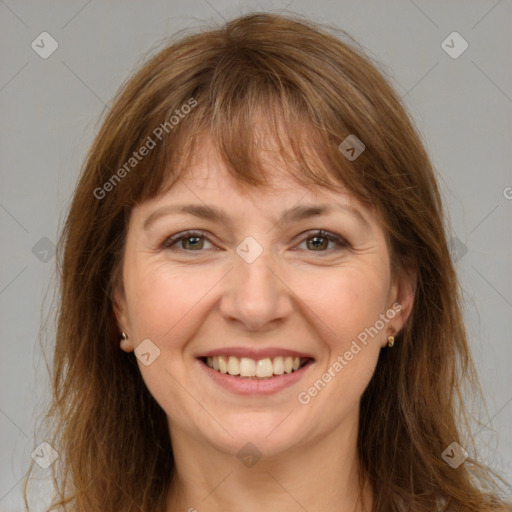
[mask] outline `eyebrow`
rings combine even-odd
[[[230,217],[225,211],[218,207],[198,204],[177,204],[164,206],[151,213],[145,220],[143,224],[143,229],[147,231],[152,224],[162,217],[170,215],[189,214],[207,220],[219,221],[231,227]],[[291,223],[318,216],[325,215],[339,211],[344,211],[361,222],[367,229],[371,229],[368,221],[359,210],[344,204],[336,203],[336,207],[329,204],[307,205],[297,205],[283,212],[278,220],[274,219],[276,223]]]

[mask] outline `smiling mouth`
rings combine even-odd
[[[244,357],[240,358],[233,356],[216,356],[212,357],[203,357],[199,359],[211,369],[220,373],[242,378],[260,380],[269,379],[298,371],[305,366],[308,362],[313,361],[311,358],[306,358],[286,356],[287,357],[279,356],[271,358],[265,358],[257,360]]]

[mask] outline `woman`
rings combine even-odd
[[[234,20],[219,28],[181,38],[154,56],[123,86],[95,140],[78,184],[61,241],[61,293],[53,385],[55,398],[49,416],[58,420],[51,444],[60,455],[52,466],[59,491],[51,510],[146,511],[313,510],[350,512],[506,510],[491,470],[477,462],[468,432],[460,430],[466,418],[461,391],[465,380],[477,386],[462,319],[458,284],[447,246],[442,206],[434,172],[419,138],[397,96],[367,56],[320,27],[298,18],[254,13]]]

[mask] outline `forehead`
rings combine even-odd
[[[204,147],[195,154],[188,168],[182,171],[180,177],[154,198],[138,205],[137,224],[141,223],[144,231],[158,219],[169,214],[186,213],[209,219],[215,219],[229,226],[235,219],[261,217],[268,217],[274,224],[280,222],[298,222],[307,218],[336,213],[348,214],[357,220],[364,229],[373,230],[372,225],[378,223],[372,212],[355,198],[347,189],[338,183],[335,191],[301,178],[294,167],[288,168],[272,152],[263,156],[265,181],[262,187],[247,184],[238,179],[230,173],[226,165],[211,148]]]
[[[309,198],[318,197],[335,200],[358,201],[340,181],[336,181],[325,169],[321,169],[322,174],[332,188],[323,187],[307,178],[297,162],[290,158],[286,158],[272,145],[264,145],[258,144],[257,155],[257,160],[261,167],[257,172],[264,181],[264,186],[250,185],[230,172],[226,163],[221,157],[209,139],[197,147],[192,156],[188,161],[187,167],[180,170],[179,179],[169,182],[167,186],[162,187],[162,196],[172,197],[187,189],[191,194],[195,191],[201,191],[212,195],[222,195],[228,203],[230,198],[237,194],[257,196],[261,198],[277,196],[283,198],[283,194],[291,198],[307,194]],[[244,172],[240,169],[239,174]],[[318,169],[319,164],[315,163]]]

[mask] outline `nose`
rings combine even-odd
[[[233,256],[234,262],[234,268],[229,272],[224,281],[224,288],[220,305],[220,312],[227,321],[239,323],[247,331],[258,331],[275,328],[277,324],[289,316],[293,309],[293,302],[289,288],[273,257],[270,250],[265,250],[258,258],[250,263],[235,252]]]

